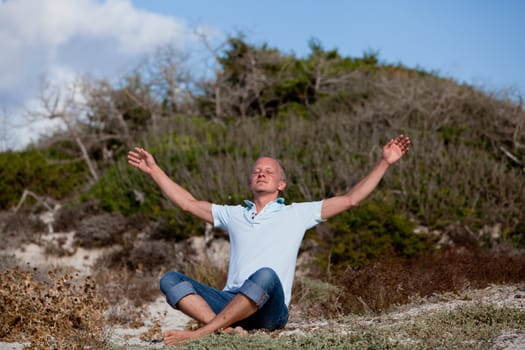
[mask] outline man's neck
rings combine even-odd
[[[276,193],[256,193],[255,192],[253,201],[256,207],[256,212],[258,213],[269,203],[275,200],[279,197],[279,193],[278,192]]]

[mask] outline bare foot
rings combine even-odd
[[[163,333],[164,337],[164,341],[166,345],[181,345],[190,340],[197,339],[205,336],[209,334],[209,331],[205,331],[202,327],[200,329],[192,331],[193,330],[168,330]],[[224,331],[225,333],[243,336],[248,334],[248,332],[238,325],[236,328],[231,327],[227,327]]]
[[[187,341],[200,338],[207,334],[202,334],[198,331],[176,330],[169,330],[164,333],[164,341],[166,345],[179,345],[183,344]]]
[[[238,326],[234,328],[232,327],[228,327],[223,331],[229,334],[244,336],[248,334],[248,332],[241,327],[239,326]]]

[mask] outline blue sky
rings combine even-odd
[[[192,34],[197,30],[204,32],[218,44],[228,35],[244,32],[249,42],[257,44],[265,43],[282,51],[302,56],[308,53],[308,40],[317,38],[327,50],[337,48],[342,55],[357,57],[368,51],[376,51],[383,62],[420,68],[492,91],[514,88],[521,96],[525,96],[525,1],[515,0],[366,0],[301,0],[184,0],[0,0],[0,150],[19,148],[56,126],[46,122],[29,124],[23,116],[27,110],[37,110],[39,86],[42,78],[59,87],[66,88],[80,75],[87,74],[114,80],[134,67],[140,59],[167,43],[175,44],[183,50],[192,51],[202,50],[202,42]]]
[[[230,35],[242,30],[255,42],[265,42],[284,51],[303,55],[308,52],[308,40],[313,37],[318,38],[326,49],[337,48],[343,55],[360,56],[367,50],[378,51],[381,59],[389,63],[402,63],[410,67],[422,67],[465,82],[496,89],[514,87],[525,93],[525,1],[515,0],[370,0],[366,1],[342,0],[279,0],[253,1],[241,0],[206,1],[133,0],[134,4],[140,8],[177,17],[191,24],[208,25]]]

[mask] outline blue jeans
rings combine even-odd
[[[176,272],[168,272],[160,279],[160,289],[166,296],[167,301],[173,308],[177,308],[177,303],[184,297],[190,294],[198,294],[205,300],[216,314],[220,313],[226,306],[237,294],[241,293],[250,299],[257,305],[258,309],[255,313],[247,318],[236,323],[232,326],[240,326],[246,330],[255,329],[264,329],[273,330],[284,327],[288,320],[288,309],[284,302],[284,292],[280,281],[276,273],[271,268],[261,268],[251,275],[240,288],[232,291],[224,291],[215,289],[198,282],[187,276]]]

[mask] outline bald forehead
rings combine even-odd
[[[286,176],[284,168],[279,160],[276,159],[272,157],[267,156],[263,156],[263,157],[258,158],[254,164],[252,170],[254,170],[257,168],[271,167],[272,168],[279,171],[280,174],[282,179],[286,179]]]

